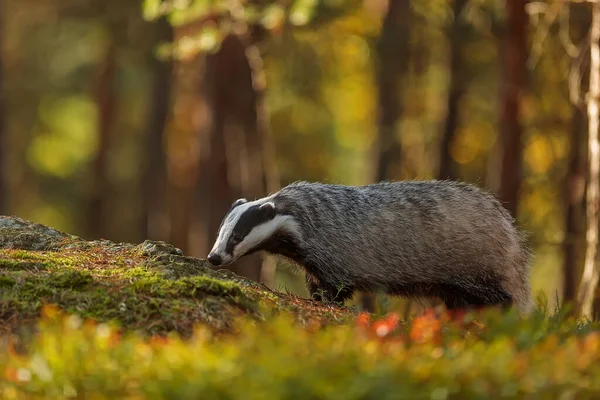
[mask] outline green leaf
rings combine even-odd
[[[144,0],[143,5],[143,18],[148,21],[154,20],[161,15],[161,8],[162,0]]]
[[[299,26],[306,25],[312,18],[317,1],[315,0],[296,0],[292,6],[292,9],[290,13],[290,21],[295,25]]]
[[[198,46],[201,51],[213,52],[217,49],[221,42],[220,33],[217,27],[211,26],[203,29],[198,38]]]
[[[261,22],[265,28],[270,30],[276,28],[282,24],[285,18],[285,13],[284,8],[277,4],[274,4],[267,7],[264,12]]]

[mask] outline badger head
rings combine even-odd
[[[242,198],[235,201],[221,223],[217,238],[207,258],[213,266],[225,266],[231,264],[239,258],[259,250],[262,244],[283,229],[298,234],[297,226],[292,217],[288,215],[278,214],[275,204],[269,197],[253,201],[248,201]]]

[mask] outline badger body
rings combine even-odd
[[[214,245],[208,257],[210,264],[225,266],[246,255],[259,251],[285,256],[304,268],[309,292],[317,299],[342,302],[351,297],[355,291],[379,291],[406,297],[439,297],[449,309],[495,305],[507,307],[514,305],[523,313],[529,312],[533,306],[528,278],[529,254],[511,216],[494,196],[472,185],[450,181],[402,181],[398,182],[383,182],[362,186],[349,186],[304,182],[296,182],[267,197],[252,201],[238,199],[224,218]]]

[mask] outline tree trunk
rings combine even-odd
[[[256,124],[258,136],[261,138],[262,150],[262,164],[264,180],[263,184],[267,193],[274,193],[280,189],[280,179],[276,156],[275,144],[270,127],[270,114],[266,100],[266,92],[267,86],[263,58],[258,47],[254,42],[255,41],[250,34],[247,40],[245,53],[251,73],[252,84],[255,95]],[[260,282],[269,287],[273,287],[275,278],[276,266],[276,258],[269,256],[265,256],[261,268]]]
[[[526,63],[527,59],[527,35],[526,35],[528,19],[525,8],[526,0],[511,0],[506,2],[507,12],[507,25],[504,32],[502,60],[503,59],[504,80],[500,114],[500,130],[502,147],[501,170],[499,197],[512,215],[516,217],[518,210],[518,203],[522,174],[522,134],[523,130],[520,119],[520,108],[522,92],[525,88],[527,77]]]
[[[4,85],[5,85],[4,78],[4,56],[3,58],[4,50],[4,4],[0,4],[0,215],[8,214],[6,192],[7,187],[5,173],[5,141],[7,140],[6,133],[6,124],[5,115],[6,103]]]
[[[454,18],[448,33],[450,49],[450,84],[447,103],[447,113],[442,135],[440,154],[440,162],[438,174],[438,179],[456,179],[457,175],[457,168],[456,164],[452,158],[450,150],[459,124],[459,105],[466,88],[465,65],[464,57],[462,53],[463,45],[463,40],[465,36],[465,23],[460,21],[460,16],[468,0],[454,0],[453,9],[453,14]]]
[[[589,90],[587,100],[588,132],[588,165],[589,173],[587,189],[586,207],[587,219],[586,248],[584,269],[579,289],[578,300],[581,316],[591,318],[595,291],[598,283],[598,272],[596,265],[598,238],[598,211],[600,167],[600,144],[598,135],[599,123],[600,70],[600,3],[593,3],[592,24],[590,32],[590,67]]]
[[[375,181],[400,178],[402,150],[397,131],[396,125],[399,117],[402,113],[400,86],[401,82],[408,72],[410,59],[410,31],[411,9],[410,0],[397,0],[388,2],[388,8],[382,25],[382,29],[377,47],[377,75],[379,112],[378,119],[378,137],[375,156],[376,160]],[[375,294],[362,293],[360,301],[363,309],[371,312],[375,311]]]
[[[167,20],[163,18],[156,24],[160,35],[152,46],[152,50],[149,56],[154,68],[154,85],[152,99],[152,105],[148,120],[145,157],[146,163],[142,178],[143,190],[142,209],[142,225],[141,230],[142,238],[156,240],[167,240],[168,234],[168,217],[166,205],[166,164],[164,146],[164,132],[170,108],[172,72],[172,61],[159,61],[154,54],[155,46],[164,41],[169,42],[173,40],[173,31]]]
[[[565,212],[565,237],[563,245],[564,254],[563,269],[563,305],[570,304],[576,302],[577,280],[577,237],[579,237],[582,206],[585,182],[584,159],[581,149],[581,143],[584,138],[583,132],[584,126],[584,116],[581,109],[578,105],[573,105],[571,140],[568,170],[566,175],[564,188]]]
[[[266,195],[264,158],[263,149],[265,132],[261,130],[258,106],[260,99],[253,85],[252,71],[246,52],[246,45],[238,36],[230,35],[223,41],[220,51],[216,54],[207,56],[207,68],[204,80],[210,84],[208,96],[211,100],[212,118],[213,122],[210,137],[210,154],[202,168],[200,183],[198,186],[199,196],[203,196],[208,203],[205,226],[208,242],[207,251],[215,239],[222,219],[229,209],[233,201],[240,197],[255,198]],[[261,280],[261,267],[262,261],[258,253],[242,258],[229,267],[234,272],[257,282]]]
[[[110,187],[107,175],[107,166],[112,124],[115,112],[115,105],[116,95],[115,91],[116,53],[116,43],[112,38],[96,82],[95,93],[98,115],[98,148],[92,163],[92,171],[91,190],[88,207],[88,231],[91,238],[102,238],[106,231],[107,201],[110,197]]]
[[[410,21],[411,9],[409,0],[389,1],[388,9],[383,22],[381,34],[377,47],[378,62],[377,69],[378,98],[379,106],[378,124],[377,163],[375,179],[378,181],[386,179],[397,178],[400,172],[401,144],[398,138],[396,126],[397,121],[402,112],[401,98],[399,89],[402,79],[408,72],[410,57]]]
[[[212,125],[212,114],[206,110],[211,99],[211,95],[205,87],[212,82],[206,80],[206,56],[198,55],[194,60],[173,62],[173,131],[169,131],[167,139],[167,180],[169,187],[167,198],[170,220],[169,241],[189,255],[206,257],[207,240],[204,229],[197,230],[198,219],[202,218],[200,225],[203,229],[206,225],[204,215],[209,216],[207,195],[197,191],[198,179],[202,172],[202,166],[210,155],[210,137]],[[175,28],[173,32],[176,42],[184,35],[180,28]],[[183,146],[189,146],[191,150],[185,151]]]

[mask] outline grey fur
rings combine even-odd
[[[261,250],[286,256],[302,266],[307,271],[307,283],[313,296],[342,302],[352,296],[354,291],[383,291],[390,294],[411,297],[439,297],[450,308],[491,305],[516,306],[523,315],[533,308],[528,277],[530,254],[511,216],[494,196],[472,185],[450,181],[404,181],[400,182],[384,182],[363,186],[349,186],[302,182],[294,183],[255,203],[273,202],[277,215],[289,215],[298,229],[289,229],[289,225],[279,227],[261,238],[260,243],[241,256]]]

